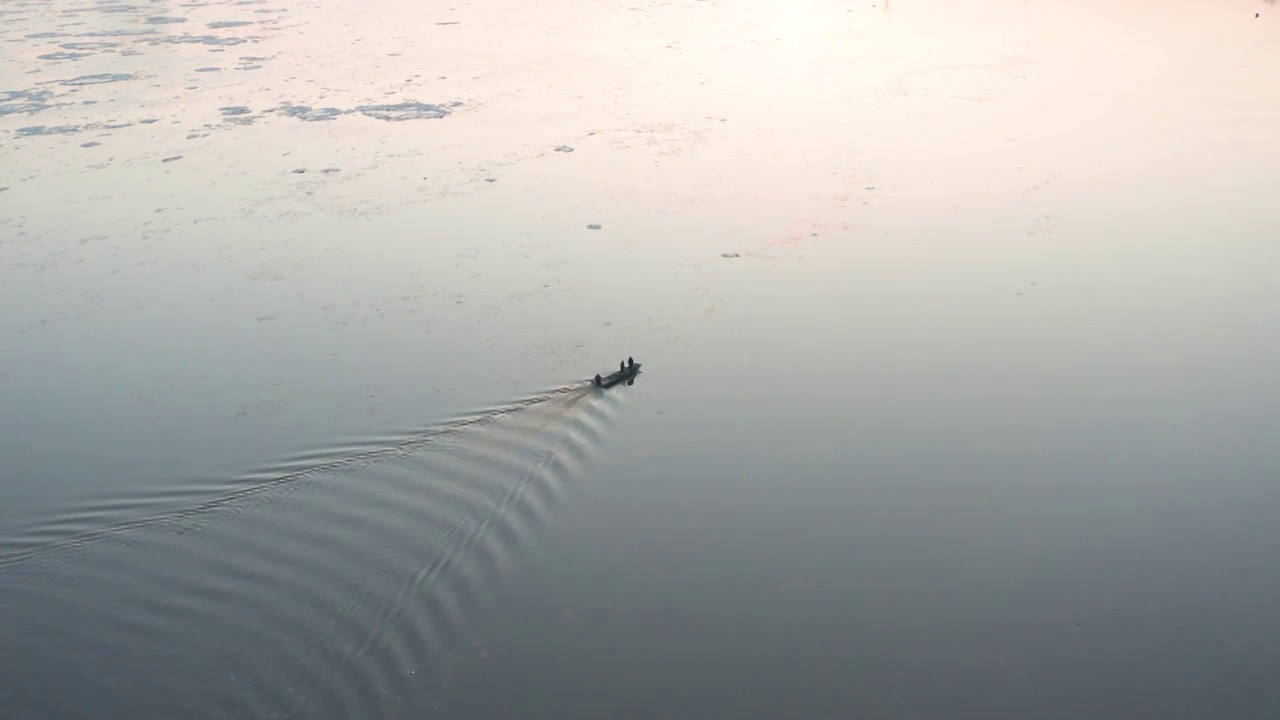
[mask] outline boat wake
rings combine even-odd
[[[33,716],[76,716],[105,707],[120,715],[224,716],[390,717],[409,708],[430,707],[449,678],[474,659],[467,625],[493,598],[503,578],[580,483],[622,399],[584,383],[561,387],[427,427],[305,454],[220,482],[190,483],[158,493],[111,499],[65,512],[0,545],[0,571],[17,614],[4,641],[9,650],[29,659],[30,693],[19,698],[15,708]],[[48,673],[111,678],[81,692],[62,695],[35,692]],[[128,668],[113,668],[112,657],[130,657]],[[225,683],[204,683],[210,676],[235,678]]]
[[[116,497],[84,505],[70,511],[44,519],[40,524],[13,538],[0,542],[0,569],[116,535],[158,524],[179,522],[290,484],[326,473],[348,471],[392,458],[405,457],[468,429],[477,428],[538,405],[567,398],[571,394],[585,396],[588,388],[575,384],[552,389],[517,401],[472,412],[442,423],[393,435],[368,438],[319,451],[298,455],[280,463],[247,472],[228,481],[188,483],[145,495]],[[133,517],[104,523],[124,512]]]

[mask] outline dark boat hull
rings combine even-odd
[[[605,388],[611,387],[617,384],[628,380],[635,377],[638,373],[642,363],[635,363],[633,366],[617,371],[607,376],[602,377],[599,386]]]

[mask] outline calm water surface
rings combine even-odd
[[[1279,362],[1280,8],[1263,0],[1022,3],[993,0],[542,2],[11,0],[0,5],[0,699],[4,718],[829,718],[1271,718],[1280,713],[1280,461]],[[584,381],[631,354],[645,365],[635,384],[601,392]]]

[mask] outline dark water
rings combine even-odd
[[[1272,3],[737,2],[492,4],[249,2],[29,2],[0,5],[0,718],[840,717],[1271,718],[1280,710],[1280,449],[1278,232],[1279,15]],[[585,381],[630,354],[645,365],[637,383],[602,392]]]

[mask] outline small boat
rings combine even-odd
[[[592,383],[600,387],[609,388],[621,382],[629,380],[635,377],[639,372],[642,363],[638,363],[625,367],[606,376],[596,376],[600,380],[593,379]]]

